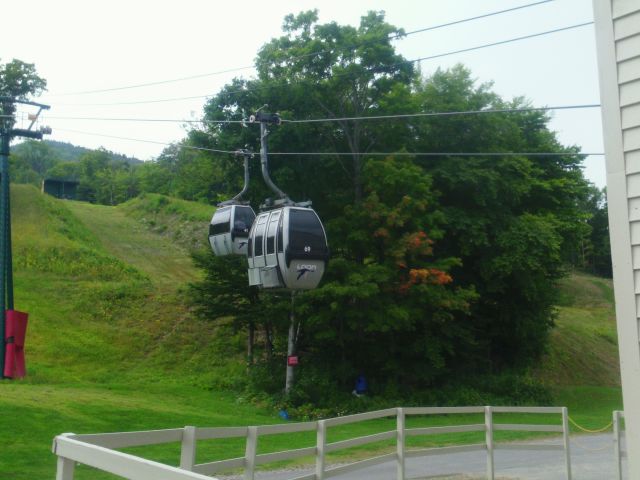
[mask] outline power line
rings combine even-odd
[[[476,20],[498,15],[501,14],[515,11],[551,2],[554,0],[544,0],[537,2],[519,6],[503,10],[480,15],[464,19],[433,26],[411,31],[404,34],[406,36],[451,26]],[[390,38],[397,38],[403,35],[398,35]]]
[[[348,72],[332,74],[330,78],[355,76],[364,73],[377,73],[395,67],[448,56],[516,42],[583,27],[593,25],[593,21],[582,23],[513,38],[505,40],[442,53],[418,58],[412,60],[408,60],[385,66],[354,73]],[[217,94],[213,93],[212,94],[171,98],[166,99],[148,100],[125,102],[116,102],[83,104],[57,104],[60,106],[109,106],[132,105],[181,101],[211,97]],[[229,91],[225,92],[226,95],[232,95],[273,88],[289,87],[293,84],[283,82],[279,84],[262,86]]]
[[[449,116],[487,114],[510,113],[521,113],[541,111],[581,109],[599,108],[601,104],[581,104],[577,105],[572,105],[537,107],[509,108],[499,109],[489,109],[462,111],[428,112],[405,114],[379,115],[375,116],[345,117],[338,117],[294,120],[286,119],[282,119],[283,123],[295,124],[316,123],[347,121],[360,121],[394,119]],[[190,120],[168,119],[142,118],[123,118],[101,117],[77,117],[49,116],[45,119],[57,120],[108,121],[139,122],[193,123],[218,124],[249,124],[248,120]]]
[[[179,82],[245,70],[258,67],[257,62],[251,65],[221,70],[213,72],[169,79],[117,87],[66,93],[49,95],[50,97],[69,96],[103,93],[126,90]],[[551,2],[554,0],[542,0],[536,2],[502,10],[479,15],[450,22],[431,26],[400,34],[389,36],[389,40],[401,38],[414,34],[421,33],[481,19],[532,7]],[[283,61],[290,61],[320,55],[328,50],[321,51],[287,58]],[[263,62],[266,64],[272,62]]]
[[[480,156],[499,157],[526,156],[542,157],[547,156],[603,156],[606,154],[599,152],[595,153],[589,152],[585,153],[579,152],[402,152],[404,151],[396,152],[271,152],[270,150],[269,155],[292,156],[352,156],[356,155],[361,156],[414,156],[433,157],[448,156],[463,157],[472,156],[476,157]]]
[[[56,128],[56,131],[60,131],[80,134],[94,136],[123,140],[167,146],[175,146],[179,148],[196,150],[227,154],[235,154],[235,151],[222,150],[209,148],[191,146],[179,144],[175,144],[164,142],[142,139],[128,137],[124,137],[92,132],[88,132],[69,129],[64,129]]]
[[[47,116],[46,119],[59,120],[106,121],[138,122],[153,122],[176,123],[203,123],[203,120],[191,120],[169,119],[147,118],[124,118],[102,117],[75,117],[53,116]],[[224,124],[229,123],[234,123],[241,124],[246,122],[239,120],[238,121],[232,120],[211,120],[206,123],[220,123]]]
[[[461,157],[477,157],[481,156],[490,157],[502,157],[525,156],[539,157],[550,156],[601,156],[605,155],[604,153],[564,152],[407,152],[401,151],[399,152],[269,152],[269,155],[290,156],[351,156],[355,155],[366,156],[411,156],[434,157],[450,156]],[[226,154],[231,154],[235,155],[236,151],[224,150],[178,144],[174,144],[163,142],[102,134],[102,133],[87,132],[75,130],[63,129],[55,129],[61,131],[108,138],[170,146],[174,146],[178,148],[195,150]]]
[[[573,105],[542,107],[533,107],[517,108],[495,109],[473,110],[467,111],[435,112],[431,112],[407,114],[383,115],[358,117],[337,117],[317,119],[289,120],[283,119],[282,122],[294,124],[345,121],[361,121],[370,120],[393,119],[424,117],[431,117],[465,115],[506,113],[516,113],[557,110],[600,108],[601,104],[583,104],[581,105]]]

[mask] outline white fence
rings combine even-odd
[[[613,431],[614,453],[614,458],[616,469],[616,479],[623,480],[623,469],[622,464],[623,458],[626,458],[627,454],[622,448],[623,429],[621,427],[621,422],[624,418],[624,411],[613,411]]]
[[[199,428],[188,426],[180,429],[81,435],[66,433],[54,438],[53,451],[58,457],[57,480],[73,480],[76,462],[132,480],[185,480],[190,479],[211,480],[210,475],[234,468],[244,468],[244,480],[253,480],[257,466],[277,461],[315,456],[315,472],[290,480],[321,480],[390,461],[397,462],[397,480],[406,480],[405,463],[407,458],[458,452],[486,451],[487,479],[494,479],[494,452],[499,449],[564,450],[566,477],[571,480],[568,415],[566,407],[451,407],[395,408],[310,422],[259,426],[219,428]],[[195,464],[197,440],[231,438],[246,438],[245,457]],[[327,454],[343,449],[394,439],[397,447],[395,452],[328,469],[326,463]],[[412,436],[426,436],[459,432],[485,432],[485,441],[479,444],[420,449],[407,449],[406,438]],[[389,417],[396,417],[396,429],[385,432],[329,443],[327,439],[329,429],[336,426]],[[258,454],[259,437],[267,435],[316,431],[316,446],[264,454]],[[114,449],[167,443],[181,442],[180,467],[174,467],[120,452]],[[406,428],[406,419],[410,416],[451,415],[457,414],[484,414],[484,423],[416,428]],[[495,431],[557,432],[562,434],[562,443],[494,443]],[[493,422],[495,413],[559,414],[558,424],[506,424]]]

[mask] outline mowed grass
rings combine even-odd
[[[583,386],[620,387],[620,374],[617,341],[617,336],[612,281],[574,272],[563,280],[561,286],[561,298],[556,325],[551,334],[548,354],[543,359],[535,375],[548,384],[554,386]]]
[[[187,425],[208,426],[258,425],[281,422],[274,411],[254,406],[231,393],[244,374],[243,353],[245,338],[229,323],[215,325],[191,316],[184,295],[185,283],[199,276],[190,264],[188,248],[200,248],[200,232],[204,243],[211,207],[150,195],[115,208],[60,201],[42,195],[32,187],[13,185],[12,189],[13,233],[15,260],[16,308],[31,313],[27,341],[28,377],[21,381],[0,381],[0,472],[13,479],[53,478],[56,458],[50,453],[52,437],[63,432],[89,433],[174,428]],[[620,409],[620,392],[616,382],[617,353],[609,283],[592,277],[573,275],[562,288],[566,292],[549,353],[538,375],[554,389],[557,405],[568,405],[572,419],[588,428],[597,428],[609,421],[612,409]],[[244,442],[240,439],[198,442],[198,463],[243,456]],[[329,442],[395,429],[394,419],[382,419],[329,429]],[[260,440],[259,453],[313,446],[316,434],[312,433],[275,435]],[[483,432],[409,438],[409,447],[420,447],[483,442]],[[481,414],[409,418],[408,427],[484,423]],[[179,461],[179,444],[134,448],[125,451],[174,465]],[[392,440],[331,455],[330,461],[340,462],[394,449]],[[495,420],[505,423],[559,423],[559,416],[499,415]],[[113,478],[80,466],[77,479]],[[527,435],[520,432],[498,432],[498,442],[519,439]]]
[[[12,194],[16,308],[30,313],[27,343],[28,377],[22,381],[0,381],[0,471],[15,479],[51,478],[54,474],[55,457],[49,452],[54,435],[67,431],[94,432],[176,427],[189,424],[208,425],[241,423],[264,423],[274,416],[268,412],[251,407],[239,407],[233,397],[210,389],[214,386],[230,388],[244,369],[241,358],[243,339],[228,326],[215,326],[190,316],[182,291],[186,281],[197,277],[186,250],[177,247],[169,237],[153,234],[117,209],[63,202],[42,195],[33,187],[13,185]]]

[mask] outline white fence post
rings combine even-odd
[[[405,414],[403,408],[398,408],[397,411],[397,480],[405,480]]]
[[[570,432],[568,418],[568,412],[567,407],[562,407],[563,436],[563,440],[565,453],[565,459],[567,480],[572,480],[571,462],[570,447],[570,438],[569,436]]]
[[[616,480],[623,480],[622,473],[622,467],[621,444],[620,417],[620,411],[613,411],[613,430],[614,436],[613,440],[614,444],[614,458],[616,469]]]
[[[327,440],[326,433],[326,425],[324,420],[319,420],[317,423],[317,442],[316,449],[317,447],[316,456],[316,471],[315,475],[317,480],[324,480],[325,464],[325,449]]]
[[[56,480],[74,480],[75,461],[67,459],[68,458],[58,457],[57,462],[57,467]]]
[[[487,477],[488,480],[494,480],[494,476],[495,472],[494,467],[494,458],[493,435],[493,414],[491,406],[485,406],[485,435],[487,451],[487,463],[486,467]]]
[[[57,461],[56,480],[73,480],[76,462],[73,460],[58,456]],[[57,456],[57,436],[53,441],[52,452]],[[73,433],[65,433],[60,435],[60,437],[64,437],[73,436]]]
[[[257,430],[257,426],[249,426],[248,429],[246,441],[245,460],[245,467],[244,480],[254,480],[258,437]]]
[[[181,447],[180,468],[190,471],[193,471],[196,455],[196,427],[192,426],[185,426],[182,438]]]

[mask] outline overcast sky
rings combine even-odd
[[[282,20],[286,14],[317,8],[322,22],[358,25],[360,17],[369,10],[384,10],[388,22],[409,31],[540,1],[536,0],[322,0],[254,1],[186,0],[176,1],[126,0],[32,0],[28,2],[2,2],[3,25],[0,29],[0,63],[16,58],[36,65],[38,73],[48,81],[48,92],[38,100],[52,105],[45,122],[54,128],[50,138],[92,148],[101,147],[148,161],[162,152],[163,145],[110,138],[105,136],[124,137],[167,143],[180,140],[186,133],[181,123],[153,123],[62,119],[57,117],[200,119],[206,96],[214,94],[234,76],[253,76],[253,69],[203,76],[197,79],[90,94],[80,93],[212,73],[240,67],[250,67],[260,46],[281,33]],[[494,81],[494,90],[506,99],[524,95],[537,107],[599,103],[594,31],[590,25],[557,33],[421,62],[420,66],[424,74],[461,63],[469,67],[479,82]],[[593,21],[591,0],[556,0],[540,5],[429,32],[414,34],[396,42],[398,51],[410,60]],[[580,146],[584,152],[603,152],[602,131],[599,108],[592,109],[556,111],[551,126],[564,144]],[[603,156],[592,156],[585,161],[585,176],[602,188],[606,182]],[[193,99],[123,105],[123,103],[173,99],[182,97],[201,97]]]

